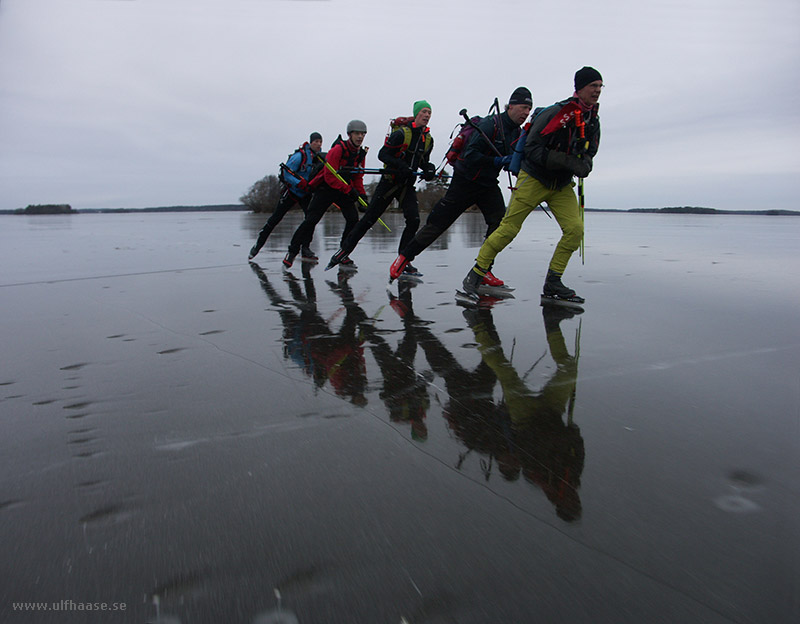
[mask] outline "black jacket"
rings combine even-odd
[[[454,171],[463,175],[472,180],[481,184],[490,185],[496,184],[501,168],[494,165],[494,160],[497,154],[476,129],[473,131],[461,156],[454,166]],[[488,116],[479,121],[478,126],[503,156],[512,154],[517,140],[520,134],[520,127],[516,125],[505,111],[500,116],[494,115]]]
[[[574,119],[574,112],[578,107],[577,98],[573,97],[556,103],[537,114],[528,132],[524,150],[524,157],[521,168],[548,188],[559,189],[571,183],[573,176],[571,172],[563,169],[547,169],[547,156],[549,151],[553,150],[571,154],[576,153],[578,133]],[[593,158],[598,151],[600,138],[600,123],[597,104],[591,111],[582,113],[585,124],[584,134],[590,145],[585,153]]]
[[[406,166],[412,172],[423,169],[428,163],[433,144],[433,139],[430,135],[427,127],[423,128],[418,127],[412,122],[408,123],[406,127],[397,129],[388,136],[378,155],[379,160],[384,163],[387,169],[403,171]]]

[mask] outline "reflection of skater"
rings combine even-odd
[[[402,320],[404,329],[403,336],[394,350],[370,322],[363,324],[362,328],[371,352],[380,369],[383,381],[380,397],[386,406],[390,418],[393,422],[408,423],[411,428],[411,435],[414,440],[423,441],[427,439],[428,433],[426,422],[427,412],[430,406],[430,398],[428,392],[428,382],[425,377],[416,371],[415,362],[418,346],[417,327],[419,320],[414,314],[409,287],[401,291],[399,298],[392,298],[390,305]]]
[[[489,309],[465,310],[464,315],[473,332],[484,363],[492,370],[503,390],[505,407],[511,426],[509,449],[515,458],[503,461],[507,468],[520,467],[526,480],[542,489],[555,508],[559,517],[566,521],[577,520],[581,514],[581,503],[578,490],[584,463],[584,444],[578,427],[572,423],[571,417],[577,381],[577,354],[570,357],[560,326],[561,320],[575,316],[569,309],[544,306],[543,312],[546,335],[550,354],[557,366],[555,373],[539,391],[531,391],[503,353],[499,340],[491,325],[491,313]]]
[[[332,257],[328,265],[329,269],[338,264],[351,253],[370,228],[375,224],[393,200],[397,200],[405,220],[405,226],[399,245],[401,249],[415,234],[420,222],[417,196],[415,185],[417,171],[423,171],[425,180],[433,180],[436,167],[428,161],[434,143],[427,126],[431,116],[431,108],[427,101],[422,100],[414,103],[413,110],[414,118],[401,118],[405,123],[389,135],[377,156],[384,164],[384,171],[395,172],[383,174],[374,192],[365,213],[343,242],[341,247]],[[412,267],[406,266],[406,274],[417,274]]]
[[[290,302],[281,297],[258,265],[249,263],[271,303],[277,307],[284,327],[284,357],[292,361],[312,379],[317,387],[321,388],[328,382],[338,396],[348,399],[354,404],[361,406],[366,404],[366,373],[364,357],[363,341],[358,331],[359,326],[366,318],[366,314],[355,302],[345,280],[341,280],[337,291],[343,299],[344,319],[335,333],[317,310],[314,284],[307,266],[303,267],[305,293],[296,281],[289,276],[289,286],[294,301]]]
[[[579,204],[574,191],[573,177],[586,178],[592,170],[592,160],[598,149],[600,137],[600,123],[598,115],[598,101],[603,84],[601,74],[591,67],[584,67],[575,74],[575,95],[551,106],[538,114],[528,132],[518,181],[507,210],[499,226],[483,243],[474,266],[463,280],[464,291],[476,299],[479,295],[478,288],[498,255],[518,234],[525,219],[542,202],[546,202],[563,232],[552,257],[543,289],[543,296],[569,300],[583,304],[583,299],[562,283],[561,277],[573,252],[578,249],[583,238],[583,221]]]
[[[484,118],[479,124],[480,130],[472,133],[462,155],[456,163],[451,183],[444,197],[435,204],[424,225],[411,241],[404,241],[398,256],[390,267],[390,280],[396,279],[402,275],[407,265],[454,223],[457,218],[473,205],[477,205],[483,215],[487,225],[487,236],[497,228],[505,210],[505,205],[498,181],[501,169],[509,166],[514,145],[520,134],[520,127],[530,113],[532,102],[531,92],[526,87],[519,87],[512,93],[505,111],[501,114]],[[484,275],[486,285],[495,287],[502,286],[503,282],[486,271]],[[490,146],[484,136],[493,141]]]
[[[317,172],[319,165],[315,163],[315,155],[320,153],[322,142],[322,136],[314,131],[309,137],[309,141],[304,143],[287,160],[286,169],[282,170],[280,177],[282,184],[282,192],[278,203],[273,210],[272,214],[260,232],[255,243],[249,253],[249,259],[254,258],[265,244],[268,237],[285,215],[295,204],[299,204],[305,215],[311,198],[311,194],[308,188],[308,183]],[[310,248],[311,236],[301,244],[302,257],[310,259],[317,259]],[[287,169],[298,176],[292,175]]]
[[[424,352],[427,361],[433,372],[444,380],[447,400],[443,407],[443,414],[449,426],[467,447],[464,457],[472,451],[490,453],[492,449],[503,444],[499,428],[488,428],[484,426],[487,416],[496,412],[492,393],[497,382],[493,371],[481,360],[474,369],[470,370],[461,365],[443,343],[430,329],[429,325],[418,320],[412,324],[417,342]]]
[[[347,124],[347,140],[339,136],[328,153],[326,159],[327,165],[310,182],[313,194],[305,220],[299,225],[290,242],[288,251],[282,263],[287,267],[291,267],[304,242],[311,239],[315,228],[331,204],[336,204],[341,211],[346,223],[342,236],[342,244],[358,220],[358,211],[355,206],[360,197],[363,201],[366,197],[363,185],[363,172],[351,172],[352,169],[364,169],[366,151],[362,146],[367,130],[366,124],[359,120],[352,120]],[[349,259],[343,259],[342,264],[353,264]]]

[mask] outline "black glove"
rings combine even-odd
[[[573,166],[572,170],[573,174],[580,178],[586,178],[591,173],[593,165],[592,157],[588,154],[584,154],[579,157],[574,157]]]
[[[369,200],[368,196],[364,193],[359,195],[359,198],[363,200],[363,204],[361,201],[356,201],[356,205],[358,209],[361,213],[365,213],[367,210],[369,204]]]
[[[348,193],[349,197],[355,202],[358,203],[358,199],[360,195],[359,191],[353,186],[352,185]]]
[[[433,180],[436,176],[436,166],[431,163],[427,163],[423,169],[423,176],[422,176],[425,181],[429,181]]]
[[[546,161],[546,168],[550,170],[566,170],[576,176],[583,178],[587,177],[592,169],[592,160],[590,156],[586,155],[580,157],[555,150],[549,150]]]
[[[571,154],[580,155],[585,154],[588,149],[589,145],[589,141],[585,138],[576,137],[573,142],[571,149],[569,150]]]
[[[402,161],[394,167],[395,173],[395,180],[400,181],[405,180],[412,176],[412,171],[408,164]]]

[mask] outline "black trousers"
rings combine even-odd
[[[308,208],[312,196],[309,192],[301,198],[294,195],[285,187],[271,215],[259,233],[255,246],[255,250],[260,250],[273,230],[280,222],[289,210],[298,203],[303,210],[305,216],[307,216]],[[310,238],[301,245],[305,247],[310,246],[311,240]]]
[[[329,187],[323,186],[315,191],[308,206],[305,219],[298,227],[293,236],[289,245],[289,253],[298,254],[304,242],[312,240],[315,227],[322,218],[330,205],[335,203],[339,208],[346,222],[341,241],[342,243],[358,221],[358,212],[351,197]]]
[[[486,237],[498,227],[505,213],[505,205],[502,193],[497,183],[491,185],[481,184],[455,173],[445,196],[437,202],[428,217],[426,223],[406,245],[401,245],[399,253],[411,260],[431,244],[454,223],[457,218],[473,205],[477,205],[482,213],[487,226]]]
[[[413,178],[396,182],[392,180],[392,176],[383,176],[374,193],[364,214],[343,242],[341,249],[348,254],[353,251],[359,242],[370,228],[375,224],[388,207],[392,200],[397,199],[403,212],[405,220],[405,227],[399,243],[399,249],[403,248],[415,235],[419,227],[420,221],[417,197]]]

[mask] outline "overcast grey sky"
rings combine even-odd
[[[234,203],[255,181],[272,172],[313,131],[322,132],[326,149],[353,117],[367,122],[368,166],[375,166],[389,118],[410,113],[414,100],[427,99],[433,108],[434,162],[440,163],[461,108],[484,115],[496,96],[503,104],[516,86],[530,87],[537,107],[571,96],[573,73],[584,64],[598,68],[606,85],[601,100],[602,141],[593,172],[586,184],[587,207],[624,208],[694,205],[728,209],[798,209],[794,187],[800,173],[798,105],[800,101],[800,3],[796,0],[624,0],[551,2],[524,0],[85,0],[0,0],[0,210],[36,203],[70,203],[74,208],[135,207]]]

